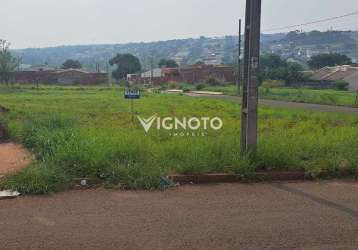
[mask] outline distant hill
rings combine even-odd
[[[222,64],[234,62],[234,51],[238,52],[237,43],[237,37],[228,36],[220,38],[210,38],[202,37],[198,39],[188,39],[164,41],[144,43],[115,44],[101,45],[64,46],[47,48],[17,50],[15,53],[22,56],[22,62],[25,64],[37,65],[38,64],[47,64],[51,66],[59,66],[67,59],[75,59],[80,60],[85,67],[91,68],[95,68],[96,63],[99,63],[102,69],[104,69],[109,59],[113,57],[118,53],[130,53],[139,57],[145,69],[149,69],[151,64],[157,64],[161,58],[170,58],[175,60],[181,64],[193,64],[199,61],[203,61],[207,63]]]
[[[210,64],[232,64],[236,62],[238,53],[237,36],[225,36],[212,38],[202,37],[195,39],[185,39],[143,43],[114,44],[98,45],[61,46],[37,49],[33,48],[13,51],[15,54],[22,57],[22,63],[32,65],[48,65],[54,67],[59,67],[67,59],[78,59],[87,69],[95,69],[98,63],[103,71],[106,69],[108,60],[118,53],[130,53],[139,57],[143,65],[143,69],[149,69],[153,63],[154,67],[163,58],[170,58],[176,60],[180,65],[193,64],[200,61]],[[331,31],[323,32],[315,31],[307,33],[296,32],[272,34],[263,34],[261,38],[263,53],[273,52],[279,54],[285,58],[300,61],[303,63],[313,54],[335,52],[345,54],[358,61],[358,32],[336,31]]]
[[[300,61],[304,63],[313,55],[325,53],[338,53],[346,55],[352,58],[356,63],[358,60],[358,32],[344,31],[330,31],[324,32],[314,31],[306,33],[297,31],[287,33],[282,39],[273,40],[266,44],[263,44],[263,49],[264,51],[278,54],[285,58]]]

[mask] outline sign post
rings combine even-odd
[[[138,89],[125,89],[124,96],[125,99],[129,99],[131,102],[131,118],[133,124],[134,122],[134,100],[136,100],[140,99],[140,90]]]
[[[261,13],[261,0],[246,0],[245,42],[244,61],[244,73],[242,105],[241,126],[241,149],[243,154],[256,152],[257,147],[258,117],[258,102],[259,68],[260,46]]]

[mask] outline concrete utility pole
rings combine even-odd
[[[243,20],[239,19],[239,25],[238,42],[238,70],[237,74],[238,74],[237,78],[237,82],[238,94],[239,96],[241,93],[241,86],[242,78],[241,61],[241,44],[242,38],[241,40],[242,21]]]
[[[18,56],[17,59],[17,71],[20,71],[22,66],[23,57],[22,56]]]
[[[153,85],[154,71],[154,60],[152,55],[150,61],[151,66],[151,70],[150,75],[151,73],[150,78],[150,85]]]
[[[112,73],[111,68],[108,62],[110,61],[108,60],[107,59],[106,68],[108,80],[108,86],[111,87],[112,87]]]
[[[259,81],[258,77],[259,71],[260,43],[261,15],[261,0],[246,0],[245,42],[244,61],[244,74],[243,89],[241,131],[241,149],[243,154],[250,153],[255,153],[257,147],[258,115],[258,87]]]

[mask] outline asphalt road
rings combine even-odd
[[[253,184],[225,184],[194,186],[184,186],[164,192],[97,190],[80,190],[63,193],[52,196],[22,197],[17,199],[0,201],[0,249],[7,249],[358,249],[358,182],[327,182],[309,183]]]
[[[326,112],[337,112],[349,114],[358,114],[358,108],[349,107],[345,106],[323,105],[319,104],[301,103],[295,102],[281,101],[264,99],[260,99],[259,102],[260,105],[277,108],[279,108],[300,109],[313,111]],[[241,102],[241,98],[237,97],[238,96],[220,95],[197,94],[192,93],[188,93],[187,95],[193,97],[200,97],[220,99],[230,100],[234,101]]]

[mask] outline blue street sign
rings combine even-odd
[[[140,90],[136,90],[126,89],[124,95],[125,99],[140,99]]]

